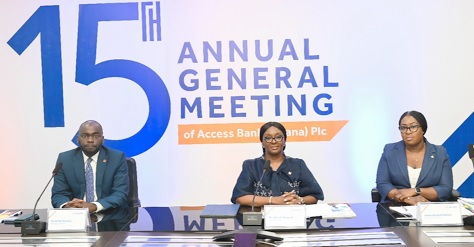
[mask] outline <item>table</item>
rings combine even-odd
[[[46,243],[51,240],[50,246],[54,246],[54,241],[59,241],[58,246],[64,246],[65,243],[73,241],[82,243],[86,246],[144,246],[167,246],[171,243],[177,243],[172,246],[232,246],[232,242],[218,242],[212,241],[212,237],[226,231],[234,230],[243,228],[239,216],[235,219],[208,219],[200,218],[200,213],[204,207],[147,207],[122,209],[108,212],[98,224],[98,232],[80,233],[44,233],[40,235],[21,238],[20,228],[9,225],[0,224],[0,243],[7,243],[21,245]],[[446,232],[466,235],[462,239],[473,241],[469,244],[455,243],[449,243],[449,246],[470,246],[474,241],[469,235],[474,233],[474,227],[470,226],[458,227],[415,227],[406,222],[398,222],[388,210],[386,205],[374,203],[352,203],[351,207],[358,217],[351,219],[315,219],[308,221],[308,228],[304,230],[279,230],[274,232],[285,239],[281,242],[275,242],[279,246],[297,246],[313,244],[319,246],[339,246],[352,243],[374,244],[383,242],[385,246],[430,246],[443,243],[447,239],[440,234]],[[46,209],[37,210],[42,220],[46,219]],[[273,246],[261,242],[259,246]],[[242,207],[240,214],[249,208]],[[24,214],[32,211],[25,209]]]

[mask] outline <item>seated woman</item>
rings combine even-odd
[[[238,178],[231,199],[232,203],[237,203],[243,205],[251,206],[255,194],[254,206],[259,207],[266,205],[276,204],[280,205],[289,204],[315,204],[319,200],[324,200],[323,192],[320,186],[302,159],[292,158],[284,154],[287,137],[286,130],[282,124],[275,122],[268,122],[261,127],[259,136],[263,151],[263,156],[253,159],[243,161],[243,169]],[[270,162],[271,169],[264,171],[265,161]]]
[[[385,145],[378,167],[376,180],[377,188],[381,195],[381,202],[403,202],[411,205],[415,205],[419,202],[434,201],[446,201],[452,196],[453,182],[452,167],[445,148],[439,145],[434,145],[428,142],[424,136],[427,130],[427,123],[425,118],[422,113],[415,111],[409,111],[402,114],[399,121],[399,129],[401,133],[402,141]]]

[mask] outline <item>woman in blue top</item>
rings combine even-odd
[[[382,202],[403,202],[411,205],[415,205],[419,202],[436,201],[447,201],[452,196],[453,182],[452,167],[446,150],[443,146],[431,144],[424,136],[427,130],[428,125],[426,120],[422,113],[415,111],[409,111],[402,114],[399,121],[399,129],[402,137],[402,141],[385,145],[382,156],[379,162],[376,180],[377,188],[380,193],[382,198]]]
[[[253,159],[245,160],[243,164],[243,169],[238,178],[231,199],[232,203],[237,203],[243,205],[251,206],[254,195],[255,194],[254,206],[259,207],[266,205],[276,204],[280,205],[287,204],[315,204],[319,200],[324,200],[323,192],[320,186],[302,159],[292,158],[284,154],[287,137],[286,130],[282,124],[275,122],[268,122],[261,127],[259,136],[263,150],[263,156]],[[266,169],[264,172],[265,161],[270,162],[271,169]]]

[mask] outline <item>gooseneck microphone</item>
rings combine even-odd
[[[270,162],[270,160],[266,160],[265,163],[263,170],[263,171],[257,184],[257,187],[254,193],[252,200],[251,207],[251,211],[254,212],[254,204],[255,198],[259,188],[260,183],[261,185],[261,180],[262,180],[264,175],[266,171],[271,169]]]
[[[282,241],[283,238],[272,232],[262,230],[262,220],[263,216],[262,212],[254,212],[254,204],[256,196],[265,172],[273,170],[270,165],[270,160],[265,160],[265,164],[261,175],[258,182],[252,199],[251,206],[251,212],[242,212],[243,220],[243,229],[241,229],[225,232],[214,237],[214,240],[227,240],[233,238],[236,247],[239,246],[256,246],[256,239],[270,239],[276,241]]]
[[[45,187],[36,201],[33,211],[29,220],[26,220],[21,223],[21,234],[26,235],[31,235],[38,234],[45,231],[46,222],[42,221],[37,221],[39,218],[35,213],[37,205],[40,199],[53,178],[59,171],[62,167],[62,163],[58,162],[55,167],[52,173],[52,175]]]
[[[244,212],[243,215],[243,225],[253,225],[253,226],[257,225],[261,225],[262,219],[262,212],[255,212],[254,209],[254,204],[257,193],[265,172],[271,170],[270,161],[271,160],[265,160],[265,164],[263,170],[263,171],[257,184],[257,188],[256,188],[252,199],[251,206],[251,212]]]

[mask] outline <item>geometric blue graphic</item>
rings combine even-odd
[[[174,219],[173,215],[169,207],[145,207],[145,209],[149,214],[153,222],[153,231],[173,231],[175,230]]]
[[[143,126],[137,133],[130,137],[120,140],[105,140],[105,145],[122,151],[126,153],[127,157],[132,157],[143,153],[152,147],[158,142],[165,132],[169,123],[171,111],[169,94],[165,84],[158,74],[144,64],[135,61],[123,59],[112,59],[96,63],[97,44],[98,34],[98,26],[99,22],[108,21],[129,21],[138,20],[139,16],[138,11],[138,3],[112,3],[110,4],[81,4],[79,7],[79,16],[76,65],[76,82],[85,85],[89,85],[99,80],[106,78],[123,78],[127,79],[141,87],[147,98],[149,105],[149,114],[147,119]],[[127,118],[127,113],[123,111],[123,119],[119,120],[117,124],[123,124],[123,121],[134,121]],[[120,112],[122,109],[111,109]]]
[[[143,153],[152,147],[161,139],[167,128],[171,114],[170,97],[165,84],[159,75],[150,68],[140,62],[123,59],[112,59],[96,63],[97,54],[98,22],[109,21],[135,21],[139,20],[138,3],[112,3],[110,4],[79,4],[79,15],[76,58],[76,82],[87,86],[104,78],[124,78],[138,85],[146,95],[148,102],[148,116],[142,128],[132,136],[119,140],[104,140],[105,145],[125,152],[129,158]],[[54,6],[41,6],[37,10],[12,37],[8,43],[20,56],[40,34],[43,93],[44,127],[64,127],[63,77],[62,70],[60,14],[58,4]],[[118,108],[110,110],[123,113],[123,118],[117,121],[118,125],[134,120],[127,118],[127,113]],[[158,18],[152,22],[160,24]],[[71,141],[75,142],[78,133]]]
[[[42,77],[43,100],[44,122],[44,127],[64,127],[64,113],[63,90],[62,60],[61,51],[60,15],[59,10],[59,6],[41,6],[35,12],[10,39],[7,43],[17,54],[21,55],[32,43],[40,34],[41,57]],[[28,68],[21,72],[22,73],[27,72]],[[20,84],[25,82],[16,82]]]
[[[467,153],[468,149],[467,150],[468,144],[474,144],[474,111],[454,132],[442,145],[446,148],[451,162],[453,166]],[[459,187],[457,190],[459,191],[462,197],[474,198],[474,173],[472,173]],[[474,172],[474,166],[473,169]]]

